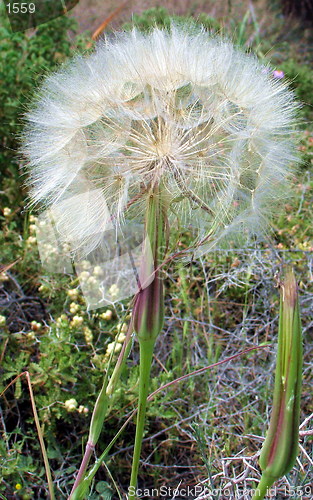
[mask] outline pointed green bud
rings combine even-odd
[[[293,270],[289,269],[286,273],[281,289],[280,311],[277,358],[273,404],[269,428],[265,441],[262,448],[259,463],[263,473],[259,488],[265,492],[275,481],[289,472],[293,468],[298,453],[301,385],[302,381],[302,336],[298,298],[297,286]],[[264,498],[260,493],[256,498]]]
[[[91,445],[95,445],[98,440],[103,427],[104,418],[107,414],[109,403],[109,398],[106,393],[106,384],[104,384],[98,396],[93,413],[90,425],[89,436],[88,441]]]

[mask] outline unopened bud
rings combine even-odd
[[[289,472],[294,465],[298,452],[300,403],[302,376],[302,334],[296,281],[292,270],[288,270],[281,291],[280,312],[278,342],[278,348],[276,368],[273,406],[268,433],[262,448],[259,463],[262,470],[262,477],[254,499],[264,498],[264,493],[275,481]]]
[[[133,326],[139,340],[152,340],[157,338],[163,327],[164,317],[163,281],[162,281],[157,272],[152,282],[145,288],[139,291],[135,299],[135,303],[133,311]]]

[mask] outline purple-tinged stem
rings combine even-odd
[[[72,489],[68,500],[71,500],[73,494],[75,490],[84,478],[90,459],[93,452],[95,448],[95,444],[91,443],[92,442],[87,442],[87,443],[83,459],[80,466],[79,470]]]

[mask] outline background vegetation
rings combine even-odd
[[[270,347],[235,359],[175,385],[159,394],[149,407],[146,439],[144,443],[140,485],[147,487],[201,484],[231,489],[233,495],[254,485],[258,475],[257,457],[268,422],[272,394],[279,297],[275,286],[274,275],[285,261],[294,263],[299,281],[304,331],[304,381],[303,385],[301,450],[296,468],[278,484],[279,498],[312,498],[312,441],[309,432],[312,413],[312,264],[313,131],[312,84],[312,36],[304,21],[284,15],[278,2],[268,2],[265,14],[263,2],[240,2],[240,9],[235,10],[233,3],[224,1],[222,11],[213,8],[217,2],[205,2],[202,13],[186,2],[170,13],[163,7],[138,10],[138,14],[115,18],[115,27],[129,29],[134,25],[144,32],[157,25],[168,29],[173,15],[176,22],[190,24],[199,23],[212,32],[225,34],[245,50],[254,52],[282,72],[302,103],[298,126],[300,164],[293,182],[293,198],[286,201],[281,214],[275,220],[274,234],[254,248],[216,251],[186,265],[179,263],[167,270],[166,326],[159,340],[153,367],[151,391],[183,374],[227,358],[257,344],[270,343]],[[1,187],[0,234],[0,374],[1,390],[20,373],[29,371],[50,460],[57,498],[66,498],[73,482],[73,474],[79,465],[88,431],[89,418],[101,384],[111,344],[117,333],[120,321],[128,305],[127,301],[115,307],[88,312],[75,275],[49,275],[40,265],[34,230],[35,217],[25,209],[26,195],[20,170],[21,160],[17,153],[23,123],[22,116],[42,78],[77,51],[84,52],[92,48],[91,33],[81,30],[75,18],[81,20],[82,10],[73,10],[74,17],[64,16],[27,32],[11,33],[1,4],[0,48],[1,62],[0,86],[4,98],[0,106],[0,133],[2,145],[0,156]],[[0,498],[47,499],[47,485],[26,380],[21,378],[5,392],[1,400],[0,413],[2,439],[0,443]],[[98,472],[90,498],[102,499],[118,498],[127,489],[135,425],[132,421],[116,445],[106,464]],[[138,346],[135,342],[119,386],[113,397],[111,410],[96,453],[104,449],[136,404],[138,369]],[[294,487],[295,495],[283,496],[286,487]],[[180,245],[188,245],[188,232]]]

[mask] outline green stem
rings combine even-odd
[[[274,480],[266,474],[263,473],[261,477],[260,481],[253,497],[252,496],[252,500],[260,500],[264,499],[269,489],[272,485],[274,482]]]
[[[137,484],[137,480],[139,464],[144,430],[146,410],[151,368],[155,339],[140,341],[140,364],[139,387],[139,395],[135,442],[132,467],[131,477],[129,491],[128,500],[134,500],[137,498],[135,492]]]
[[[117,433],[106,448],[99,458],[97,459],[95,463],[90,470],[85,476],[72,494],[70,500],[83,500],[88,494],[89,488],[90,490],[91,483],[96,473],[107,457],[109,452],[119,437],[122,433],[124,429],[132,418],[134,413],[132,413],[124,423]]]

